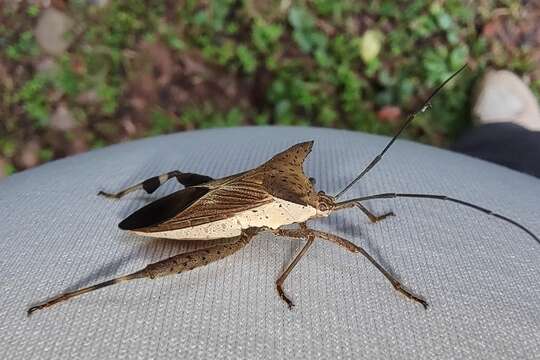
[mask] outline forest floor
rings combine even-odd
[[[408,138],[438,146],[446,146],[470,125],[470,109],[474,83],[488,67],[515,70],[538,95],[540,88],[540,7],[533,1],[436,1],[418,0],[407,2],[376,0],[367,5],[353,0],[317,0],[292,2],[283,0],[161,1],[8,1],[0,6],[0,177],[52,160],[110,144],[158,134],[217,126],[264,125],[307,125],[341,128],[385,134],[394,132],[401,119],[424,99],[431,89],[465,63],[470,67],[435,99],[431,110],[418,118],[406,134]]]

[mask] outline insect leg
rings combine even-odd
[[[240,236],[236,242],[217,245],[208,248],[196,250],[171,257],[149,265],[142,269],[131,274],[110,280],[88,287],[62,294],[43,303],[32,307],[28,311],[28,316],[34,312],[51,306],[77,296],[112,285],[136,279],[147,278],[153,279],[159,277],[188,271],[208,264],[226,257],[233,254],[244,247],[257,233],[259,229],[246,229]]]
[[[191,270],[198,267],[204,266],[233,254],[248,244],[258,231],[257,229],[246,229],[240,236],[237,241],[230,243],[217,245],[174,256],[170,258],[151,264],[142,270],[146,277],[153,279],[159,277],[180,273]]]
[[[337,203],[334,209],[335,210],[339,210],[354,207],[356,207],[362,211],[369,219],[372,223],[375,223],[380,221],[390,216],[395,216],[395,214],[391,211],[387,213],[380,215],[376,215],[374,214],[368,209],[359,202],[347,202],[343,203]]]
[[[115,193],[108,193],[103,191],[99,191],[98,195],[102,195],[111,198],[120,198],[131,192],[141,189],[145,190],[149,194],[151,194],[167,181],[172,178],[176,178],[178,182],[187,187],[190,186],[198,185],[214,180],[210,177],[192,173],[184,173],[176,170],[167,173],[149,178],[142,182],[124,189]]]
[[[277,229],[274,233],[278,235],[296,238],[320,238],[331,241],[343,247],[352,252],[359,252],[371,262],[390,282],[394,288],[396,290],[404,295],[408,298],[419,303],[426,308],[428,307],[427,302],[418,296],[409,291],[402,286],[400,282],[381,265],[365,250],[361,247],[356,245],[349,241],[336,235],[308,228],[305,224],[301,224],[302,229]],[[279,281],[283,275],[285,279],[288,274],[296,264],[301,256],[303,250],[305,254],[304,247],[294,259],[289,267],[278,280]],[[291,308],[292,304],[285,296],[280,286],[283,284],[284,278],[278,286],[278,292]],[[308,243],[304,246],[307,247]]]
[[[323,232],[315,230],[309,229],[310,233],[317,237],[329,240],[337,243],[341,242],[351,244],[354,248],[353,252],[359,252],[371,262],[384,276],[388,279],[395,289],[410,299],[418,302],[427,309],[428,305],[427,302],[416,295],[405,289],[398,280],[397,280],[386,270],[365,250],[361,247],[354,244],[347,240],[333,234]]]
[[[358,247],[353,243],[345,239],[335,235],[323,232],[316,230],[306,228],[304,229],[277,229],[272,231],[275,235],[294,238],[305,239],[308,235],[312,235],[320,238],[334,243],[342,247],[351,252],[359,252]]]
[[[298,263],[300,260],[306,253],[312,245],[314,241],[314,237],[311,235],[307,235],[307,241],[300,251],[295,255],[293,259],[284,271],[280,275],[276,281],[276,288],[279,295],[282,300],[285,301],[290,310],[294,306],[293,302],[286,296],[283,289],[283,285],[286,279],[290,273]]]
[[[286,302],[290,309],[294,306],[293,302],[285,295],[283,288],[283,284],[290,273],[313,244],[315,237],[318,237],[335,243],[338,245],[343,247],[349,251],[354,252],[360,251],[358,247],[349,241],[338,236],[311,229],[309,229],[305,223],[300,223],[300,229],[277,229],[272,231],[275,235],[296,238],[303,238],[308,239],[306,243],[293,259],[284,271],[280,275],[276,281],[276,289],[281,299]]]
[[[358,246],[359,252],[371,262],[387,279],[391,283],[395,290],[396,290],[408,298],[419,303],[426,309],[428,308],[428,304],[425,300],[404,288],[400,282],[381,265],[365,250],[362,247]]]

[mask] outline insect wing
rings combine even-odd
[[[205,187],[189,187],[173,193],[151,203],[136,211],[125,219],[119,224],[119,228],[123,230],[130,230],[141,229],[156,225],[168,220],[176,216],[200,198],[208,193],[209,189]]]
[[[174,230],[203,224],[231,217],[240,212],[255,208],[273,201],[273,197],[266,191],[261,183],[255,179],[243,178],[239,178],[226,183],[214,189],[208,191],[199,198],[192,202],[188,207],[184,207],[181,212],[177,212],[174,216],[168,217],[163,221],[157,222],[137,231],[150,232],[157,232]]]

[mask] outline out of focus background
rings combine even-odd
[[[201,128],[249,125],[307,125],[349,129],[384,134],[393,133],[405,114],[415,108],[434,87],[465,63],[470,67],[435,99],[431,110],[417,118],[406,134],[409,139],[445,147],[471,124],[470,109],[476,80],[488,68],[506,68],[520,75],[538,96],[540,88],[540,7],[536,1],[464,1],[326,0],[116,1],[109,0],[31,1],[1,0],[0,5],[0,177],[58,158],[115,143],[153,135]]]

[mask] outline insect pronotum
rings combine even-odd
[[[277,279],[276,288],[281,299],[292,309],[293,303],[282,289],[286,278],[313,244],[316,238],[326,240],[354,253],[360,253],[380,271],[398,292],[427,309],[428,304],[425,299],[408,290],[389,272],[361,247],[339,236],[309,228],[306,223],[310,219],[325,217],[336,211],[349,208],[357,208],[375,223],[395,214],[391,212],[376,216],[362,204],[365,200],[399,198],[423,198],[449,201],[486,213],[520,228],[540,244],[540,239],[524,226],[509,218],[468,202],[442,195],[402,193],[382,193],[341,201],[337,200],[377,164],[414,117],[428,107],[432,98],[453,78],[466,67],[464,66],[433,91],[416,112],[410,114],[395,135],[382,150],[357,177],[335,196],[330,196],[321,191],[317,192],[314,187],[315,181],[303,174],[303,164],[313,145],[313,141],[300,143],[276,155],[262,165],[250,170],[219,179],[197,174],[174,171],[151,178],[114,194],[102,192],[98,194],[113,198],[119,198],[140,188],[151,194],[168,179],[176,178],[185,188],[146,205],[129,216],[119,224],[120,229],[144,236],[185,240],[216,240],[231,239],[226,243],[220,241],[206,248],[180,254],[149,265],[139,271],[75,291],[65,293],[28,309],[28,314],[75,297],[107,286],[140,278],[153,278],[188,271],[226,257],[243,248],[254,236],[263,231],[269,231],[278,236],[307,240],[304,245]],[[298,229],[282,228],[292,224],[298,224]]]

